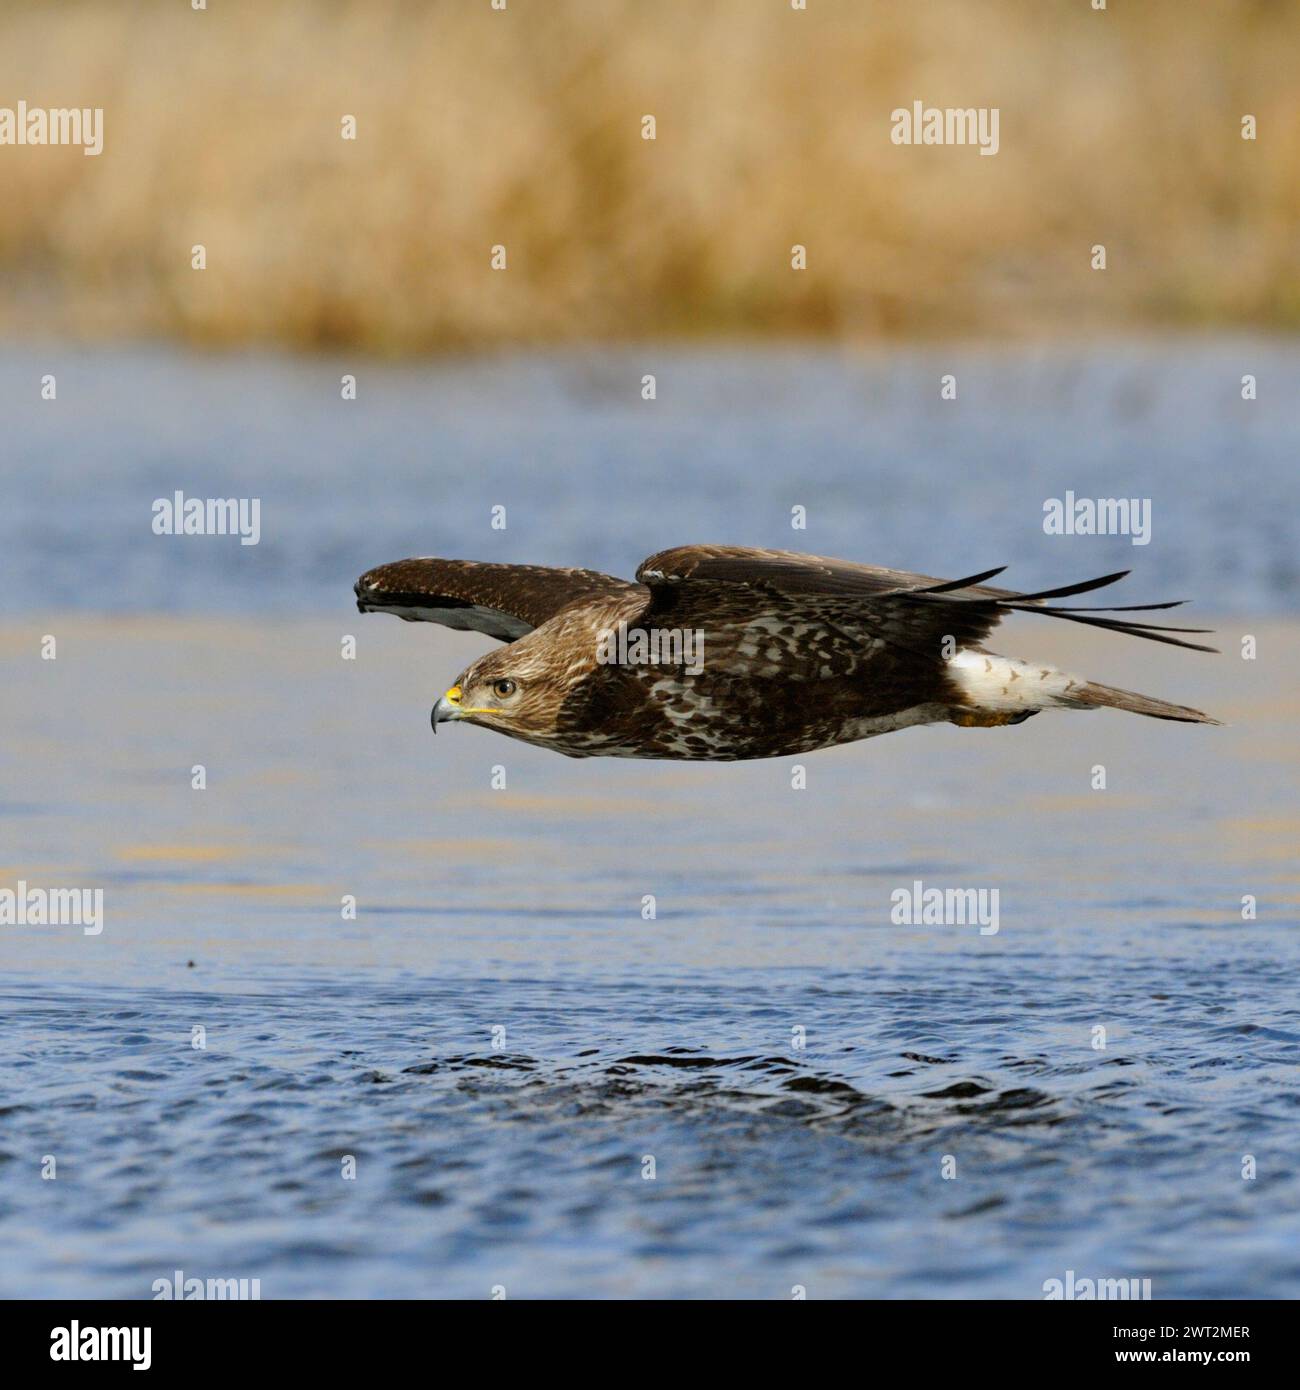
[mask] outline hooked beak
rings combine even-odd
[[[461,704],[462,692],[460,686],[453,686],[436,702],[431,712],[431,726],[435,734],[440,723],[464,719],[473,714],[486,713],[496,714],[501,713],[500,709],[489,707],[466,707]]]
[[[435,734],[440,723],[465,717],[460,709],[461,691],[460,686],[453,686],[436,702],[431,711],[431,726]]]

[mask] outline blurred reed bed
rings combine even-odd
[[[69,0],[0,8],[0,105],[104,106],[105,153],[88,159],[79,150],[0,147],[0,332],[179,336],[199,342],[355,346],[386,354],[515,342],[682,334],[871,336],[1175,324],[1294,327],[1300,322],[1300,6],[1285,0],[1115,0],[1101,13],[1086,0],[810,0],[802,13],[783,0],[511,0],[503,13],[484,0],[211,1],[206,13],[174,0]],[[912,103],[1001,108],[1001,151],[892,145],[889,112]],[[1258,117],[1258,141],[1240,139],[1244,113]],[[808,270],[790,269],[792,244],[807,246]],[[1089,268],[1093,244],[1106,244],[1109,269]],[[208,269],[190,269],[192,244],[207,246]],[[490,249],[505,244],[509,270],[491,270]],[[358,140],[340,139],[343,115],[357,117]],[[641,139],[643,115],[656,116],[657,140]]]

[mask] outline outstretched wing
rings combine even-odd
[[[1195,631],[1090,615],[1173,607],[1174,603],[1091,609],[1044,606],[1047,600],[1067,597],[1111,584],[1127,571],[1032,594],[984,586],[1000,569],[953,581],[791,552],[719,546],[687,546],[662,552],[644,561],[636,578],[650,589],[650,601],[637,623],[643,627],[696,629],[704,633],[705,663],[714,673],[807,680],[851,673],[886,647],[932,663],[942,658],[945,637],[961,648],[980,642],[1009,611],[1036,612],[1198,650],[1211,650],[1166,634]]]
[[[590,570],[454,560],[428,557],[407,559],[382,565],[363,574],[354,586],[359,612],[391,612],[409,621],[431,621],[453,629],[480,631],[507,643],[527,633],[576,601],[637,590],[638,585]]]

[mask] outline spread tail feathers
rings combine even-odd
[[[1221,722],[1198,710],[1136,693],[1091,682],[1075,686],[1070,693],[1071,703],[1083,708],[1104,707],[1119,709],[1162,719],[1217,725]]]

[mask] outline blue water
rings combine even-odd
[[[1012,565],[1009,581],[1033,588],[1081,570],[1139,566],[1143,594],[1194,597],[1222,612],[1296,611],[1300,577],[1295,531],[1297,417],[1291,385],[1300,373],[1300,345],[1245,339],[1027,349],[895,349],[855,355],[816,351],[686,351],[661,347],[397,366],[351,360],[181,356],[171,350],[108,354],[56,347],[0,350],[0,386],[6,429],[0,538],[8,563],[0,611],[83,608],[99,611],[343,611],[350,599],[344,579],[388,558],[429,553],[597,568],[630,576],[645,555],[689,540],[783,547],[944,575]],[[153,537],[151,503],[180,489],[189,496],[262,498],[262,538],[257,547]],[[1072,491],[1079,497],[1150,498],[1153,540],[1044,535],[1043,502]],[[1242,374],[1257,375],[1259,399],[1240,400]],[[58,400],[40,399],[39,378],[54,373]],[[957,377],[957,400],[940,400],[941,375]],[[342,374],[357,376],[357,400],[340,399]],[[657,400],[641,400],[643,374],[656,374]],[[792,507],[807,508],[807,529],[791,529]],[[491,527],[494,506],[505,507],[506,529]]]
[[[1041,1297],[1050,1278],[1150,1278],[1155,1298],[1300,1295],[1297,701],[1294,461],[1300,426],[1281,389],[1299,354],[1283,345],[1222,343],[991,354],[970,348],[844,359],[827,354],[642,352],[412,367],[45,350],[0,356],[9,432],[4,451],[0,882],[103,888],[105,929],[0,926],[0,1294],[144,1297],[171,1276],[260,1279],[262,1295],[538,1297]],[[803,791],[786,761],[718,766],[567,760],[466,727],[430,737],[428,706],[485,640],[353,611],[350,581],[370,563],[426,551],[632,570],[644,553],[691,538],[777,544],[948,574],[1013,561],[1012,581],[1036,586],[1132,565],[1131,601],[1189,595],[1225,654],[1190,654],[1026,618],[997,635],[999,647],[1211,710],[1226,728],[1191,728],[1111,714],[1043,716],[1015,729],[922,729],[808,756]],[[263,497],[263,542],[153,537],[149,503],[173,492]],[[1041,501],[1065,490],[1152,498],[1153,542],[1043,536]],[[891,922],[892,895],[916,882],[999,892],[999,931]],[[1262,399],[1241,403],[1234,381],[1257,369]],[[940,408],[935,382],[956,370],[960,400]],[[58,401],[33,399],[43,370],[58,374]],[[342,371],[358,371],[360,400],[337,400]],[[640,401],[641,372],[658,370],[659,401]],[[808,507],[808,532],[788,528],[794,504]]]

